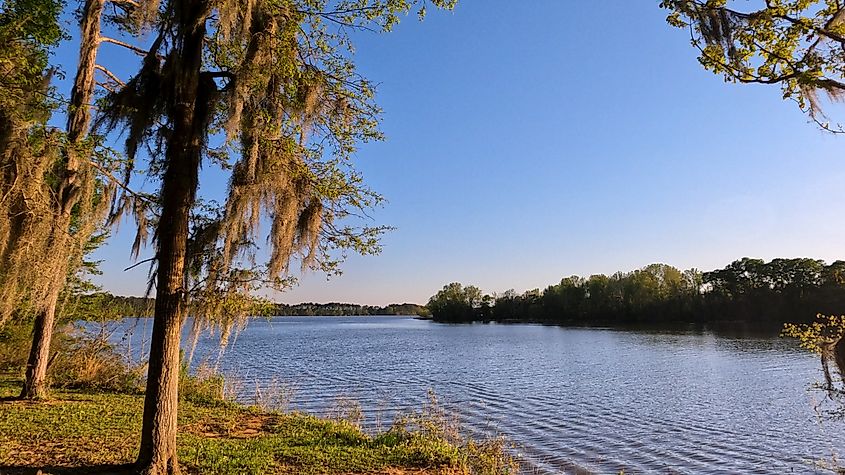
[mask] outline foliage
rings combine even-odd
[[[65,3],[58,1],[13,0],[5,3],[0,11],[0,40],[5,46],[0,53],[0,187],[3,191],[0,201],[0,324],[13,316],[24,318],[33,313],[54,313],[58,296],[69,279],[84,266],[83,257],[92,245],[96,246],[104,236],[95,234],[104,221],[116,192],[111,173],[121,165],[97,137],[85,137],[86,123],[73,133],[47,125],[50,115],[65,100],[58,96],[50,83],[56,70],[48,65],[49,52],[64,35],[58,18]],[[86,118],[88,104],[84,108]]]
[[[823,315],[819,314],[814,322],[807,324],[785,324],[783,335],[798,339],[801,347],[818,355],[826,354],[830,350],[829,346],[845,336],[845,316]]]
[[[0,40],[4,46],[0,51],[0,102],[5,109],[27,114],[33,112],[32,108],[12,106],[23,103],[40,103],[38,108],[43,113],[48,104],[43,86],[44,72],[48,69],[49,49],[57,44],[64,34],[57,20],[63,5],[61,1],[53,0],[6,0],[0,11]],[[43,91],[40,95],[33,91]]]
[[[247,302],[238,299],[220,302],[225,306],[234,306],[240,302],[249,304],[245,311],[251,316],[339,316],[362,315],[415,315],[424,316],[428,313],[426,307],[411,303],[391,304],[382,307],[338,302],[326,303],[306,303],[294,304],[270,303],[262,299],[251,300]],[[94,292],[75,293],[67,298],[63,304],[59,314],[60,321],[69,322],[82,320],[95,321],[113,320],[128,317],[147,317],[152,315],[155,299],[150,297],[116,296],[110,293],[88,288]],[[210,306],[202,305],[203,310],[207,311]]]
[[[130,317],[146,317],[151,316],[154,305],[154,299],[146,297],[116,296],[110,293],[101,291],[69,295],[65,300],[59,312],[58,318],[60,322],[93,321],[101,321],[113,320]]]
[[[192,473],[225,474],[260,474],[391,473],[496,474],[517,473],[510,470],[497,470],[494,465],[469,465],[469,447],[456,447],[428,434],[409,431],[369,435],[349,423],[321,419],[297,413],[287,414],[261,411],[233,404],[205,404],[182,400],[179,415],[179,460],[183,470]],[[7,401],[0,404],[0,466],[39,467],[67,467],[106,464],[123,464],[133,459],[141,423],[142,395],[69,390],[58,392],[58,401],[49,405]],[[18,382],[5,377],[0,383],[0,399],[16,393]]]
[[[819,314],[814,322],[807,324],[785,324],[783,332],[784,336],[792,337],[799,340],[801,347],[818,355],[820,358],[825,380],[821,387],[827,394],[829,401],[835,403],[834,409],[827,411],[828,415],[840,419],[845,418],[845,316],[828,316]],[[836,376],[830,371],[831,362],[836,370]]]
[[[780,86],[784,97],[793,101],[824,129],[840,133],[845,131],[840,124],[831,124],[822,111],[822,95],[833,101],[839,100],[845,91],[845,13],[840,2],[832,0],[768,0],[764,2],[741,2],[733,0],[662,0],[660,6],[670,11],[668,22],[673,26],[689,29],[692,45],[699,50],[699,60],[705,68],[723,76],[726,81],[745,83],[776,84]]]
[[[143,380],[143,367],[129,365],[123,356],[117,353],[115,349],[109,342],[109,335],[102,330],[97,332],[85,331],[68,325],[59,329],[52,341],[52,356],[48,369],[48,381],[54,388],[65,389],[71,388],[93,390],[127,392],[139,392]],[[9,323],[0,330],[0,371],[9,374],[22,374],[27,361],[27,356],[31,340],[31,326],[26,322]]]
[[[377,316],[386,315],[414,315],[425,316],[426,312],[426,308],[420,305],[408,303],[396,304],[390,304],[384,307],[332,302],[323,304],[317,303],[302,303],[293,305],[285,304],[276,304],[272,306],[270,315],[275,316],[338,316],[371,315]]]
[[[664,264],[653,264],[631,272],[618,272],[610,276],[594,275],[587,278],[576,276],[567,277],[543,290],[537,289],[518,294],[512,290],[499,294],[481,296],[481,292],[470,286],[472,298],[465,295],[465,288],[457,283],[449,284],[429,301],[429,307],[435,319],[442,321],[525,321],[559,323],[623,323],[740,321],[752,323],[780,325],[788,321],[810,322],[818,312],[835,312],[845,304],[845,262],[839,261],[826,265],[823,261],[811,259],[777,259],[767,262],[758,259],[742,258],[721,269],[703,273],[695,269],[683,271]]]
[[[55,104],[48,100],[50,78],[52,74],[47,68],[48,49],[59,40],[58,21],[59,3],[44,2],[42,7],[30,5],[37,2],[5,2],[0,11],[0,40],[5,45],[0,51],[0,159],[0,217],[0,323],[4,322],[25,303],[32,303],[39,298],[38,292],[32,292],[32,281],[44,283],[44,272],[50,270],[50,266],[42,266],[42,261],[50,261],[49,255],[43,252],[51,232],[52,196],[55,190],[50,186],[54,167],[60,160],[60,147],[64,137],[46,127],[46,123]]]
[[[380,204],[383,198],[366,187],[350,161],[359,143],[382,139],[377,127],[379,111],[373,101],[373,86],[354,71],[347,28],[391,28],[416,2],[372,1],[213,2],[213,7],[194,20],[202,24],[205,40],[199,74],[205,93],[198,100],[195,139],[200,145],[198,160],[218,165],[230,172],[229,194],[223,206],[194,207],[188,271],[196,301],[213,306],[200,314],[217,319],[216,302],[228,300],[233,295],[269,285],[285,289],[292,281],[289,275],[291,257],[298,257],[300,266],[337,274],[346,249],[365,254],[379,251],[378,237],[386,227],[352,227],[349,220]],[[159,33],[137,75],[108,97],[99,124],[104,131],[124,125],[128,132],[126,150],[131,162],[145,143],[154,151],[173,127],[169,93],[159,93],[180,88],[173,68],[183,67],[174,38],[184,37],[192,26],[173,21],[174,9],[166,7],[152,25]],[[268,225],[269,258],[266,265],[257,265],[257,252],[262,222]],[[161,179],[168,165],[165,157],[153,152],[149,169]],[[447,8],[455,1],[438,0],[430,3]],[[214,138],[222,132],[226,137],[222,143]]]
[[[467,320],[472,319],[473,314],[482,307],[482,293],[479,288],[472,286],[465,287],[459,283],[450,283],[443,287],[438,293],[431,297],[427,305],[428,310],[437,318],[445,320]]]

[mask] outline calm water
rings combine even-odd
[[[705,332],[658,333],[595,329],[574,329],[526,325],[447,325],[400,317],[291,317],[253,321],[234,341],[220,361],[221,370],[240,379],[245,399],[253,396],[257,387],[282,386],[292,391],[291,407],[324,415],[343,398],[359,401],[370,425],[389,425],[393,412],[419,408],[431,388],[471,431],[499,431],[514,441],[530,473],[664,473],[823,473],[813,460],[828,460],[845,450],[845,423],[819,424],[811,405],[815,397],[806,388],[820,377],[817,359],[799,352],[791,343],[774,338],[728,338]],[[216,355],[215,343],[209,337],[200,341],[198,355]],[[152,323],[146,320],[125,320],[122,326],[139,326],[133,341]]]

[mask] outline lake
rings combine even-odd
[[[529,473],[694,473],[826,473],[817,461],[829,462],[845,449],[845,422],[820,422],[812,404],[824,396],[807,388],[821,377],[818,359],[799,350],[793,342],[773,337],[731,337],[704,331],[666,332],[571,328],[531,325],[449,325],[403,317],[287,317],[253,321],[234,338],[220,361],[220,369],[237,381],[244,401],[270,388],[289,397],[289,408],[325,415],[344,400],[360,402],[367,428],[388,427],[395,413],[421,408],[431,388],[446,408],[457,413],[467,430],[477,433],[503,433],[513,442]],[[119,323],[122,328],[136,328],[133,347],[140,348],[152,321],[128,319]],[[215,339],[202,337],[194,360],[217,357]]]

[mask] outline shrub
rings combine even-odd
[[[86,389],[130,393],[141,392],[144,380],[143,374],[145,369],[143,365],[132,365],[121,355],[117,353],[114,347],[109,341],[109,335],[102,331],[96,333],[86,332],[76,327],[68,326],[62,331],[56,333],[57,341],[53,349],[54,358],[47,371],[52,386],[60,388]]]
[[[457,448],[461,463],[468,472],[474,475],[498,475],[519,473],[519,463],[511,453],[512,445],[503,436],[477,440],[464,435],[456,414],[451,413],[441,406],[434,392],[429,390],[428,401],[420,411],[400,416],[389,431],[380,437],[387,441],[407,441],[421,438],[432,443],[440,442]]]
[[[206,365],[201,365],[192,373],[186,360],[183,359],[180,373],[179,386],[179,395],[181,400],[190,402],[199,405],[211,406],[229,403],[228,402],[225,392],[226,386],[224,376],[211,367]]]
[[[55,332],[51,346],[51,358],[48,368],[48,379],[51,386],[66,389],[85,389],[105,391],[135,393],[139,391],[143,382],[143,366],[129,364],[115,349],[109,342],[108,336],[105,332],[91,333],[68,324]],[[13,374],[20,377],[24,372],[31,343],[31,325],[22,323],[15,323],[4,326],[0,331],[0,371]]]
[[[16,375],[22,375],[26,364],[27,358],[31,343],[31,326],[17,323],[10,323],[0,327],[0,371],[5,372],[12,373]]]

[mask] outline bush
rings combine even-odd
[[[191,373],[188,363],[183,359],[180,372],[179,389],[179,395],[181,400],[190,402],[199,405],[211,406],[228,403],[225,391],[226,386],[224,376],[212,368],[205,365],[200,365],[194,373]]]
[[[32,340],[30,325],[26,325],[15,323],[10,323],[0,327],[0,371],[17,375],[23,375],[23,371],[26,365],[28,354]]]
[[[53,387],[79,389],[85,389],[129,393],[141,392],[144,380],[144,365],[131,365],[123,356],[118,354],[105,332],[94,334],[69,326],[62,331],[56,332],[56,342],[53,346],[53,360],[48,368],[48,376]]]
[[[118,354],[108,340],[108,335],[103,332],[96,334],[88,333],[69,325],[56,330],[51,345],[51,358],[48,368],[48,382],[53,387],[71,389],[83,389],[118,392],[135,393],[140,391],[143,381],[143,366],[129,364],[122,356]],[[22,323],[12,323],[0,328],[0,371],[23,377],[32,340],[31,325]]]

